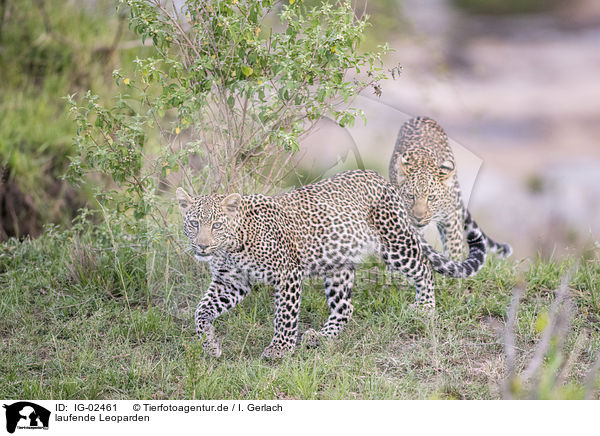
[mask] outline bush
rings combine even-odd
[[[235,0],[187,1],[181,10],[157,0],[129,0],[121,3],[129,8],[131,28],[145,41],[151,41],[158,55],[136,60],[134,76],[116,70],[113,75],[121,90],[110,107],[101,104],[97,95],[89,91],[83,100],[70,99],[72,114],[77,123],[76,156],[71,164],[69,174],[73,181],[90,172],[101,172],[113,181],[97,191],[100,201],[116,211],[131,210],[137,220],[148,216],[160,222],[165,219],[157,209],[160,193],[173,191],[175,185],[186,184],[190,190],[208,192],[242,190],[268,192],[277,187],[290,169],[291,155],[298,149],[300,140],[322,116],[331,116],[341,125],[351,125],[361,112],[350,107],[350,100],[366,87],[375,85],[384,78],[380,57],[388,49],[381,47],[377,53],[360,53],[359,48],[367,22],[356,18],[350,3],[321,3],[311,7],[293,0],[288,4],[272,0],[250,1]]]

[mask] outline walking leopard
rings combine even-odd
[[[222,354],[221,346],[215,335],[213,321],[242,301],[256,282],[265,282],[275,287],[274,337],[262,354],[267,358],[278,358],[292,351],[296,346],[303,279],[309,276],[322,276],[330,315],[324,326],[318,331],[309,329],[303,337],[309,345],[316,345],[320,339],[336,337],[352,315],[351,291],[356,267],[368,254],[377,254],[391,270],[399,271],[414,283],[416,290],[415,306],[432,311],[435,306],[433,271],[455,277],[470,277],[482,267],[486,256],[486,247],[480,230],[466,212],[464,228],[470,249],[468,258],[462,262],[453,262],[436,253],[425,241],[409,220],[398,189],[374,171],[355,170],[338,174],[330,178],[276,196],[230,194],[192,197],[182,188],[178,188],[176,194],[183,220],[183,227],[197,261],[207,261],[213,278],[195,312],[195,326],[206,352],[217,357]]]
[[[444,254],[450,259],[457,261],[464,259],[466,248],[465,234],[463,229],[465,217],[469,214],[462,200],[461,191],[456,173],[455,159],[446,134],[436,121],[427,117],[415,117],[404,123],[399,132],[389,167],[390,182],[398,186],[405,207],[414,225],[421,228],[432,222],[436,223],[444,248]],[[498,243],[483,233],[488,249],[502,257],[509,257],[513,248],[508,244]]]

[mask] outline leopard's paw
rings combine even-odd
[[[222,349],[220,344],[216,339],[210,340],[209,341],[206,337],[202,342],[203,350],[207,355],[217,358],[221,356],[222,354]]]
[[[434,315],[435,311],[435,307],[433,305],[427,304],[423,304],[413,303],[408,306],[410,310],[416,314],[423,316],[427,316],[429,317]]]
[[[293,347],[288,347],[276,346],[271,344],[265,348],[261,356],[263,358],[272,360],[273,359],[280,359],[293,352]]]

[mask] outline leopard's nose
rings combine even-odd
[[[423,227],[427,224],[426,220],[421,218],[422,219],[416,218],[414,220],[415,225],[419,227]]]
[[[427,215],[425,212],[417,211],[413,211],[412,217],[415,224],[416,225],[420,227],[424,226],[428,224]]]
[[[426,212],[424,211],[414,211],[413,214],[415,220],[420,223],[421,222],[425,220],[426,216]]]
[[[425,201],[421,199],[417,199],[415,203],[412,208],[412,214],[415,219],[420,221],[424,219],[427,215],[428,211],[428,209],[427,205]]]
[[[198,251],[205,252],[208,247],[208,245],[196,244],[196,249],[197,247]]]

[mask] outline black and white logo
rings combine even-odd
[[[51,412],[43,407],[31,402],[22,401],[7,405],[2,405],[6,410],[6,428],[9,433],[14,433],[16,429],[48,429]]]

